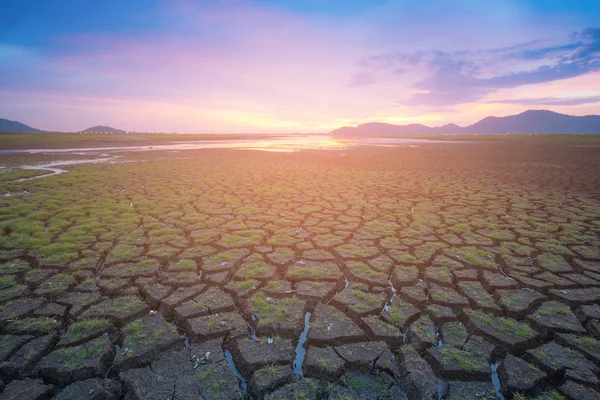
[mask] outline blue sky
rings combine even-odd
[[[45,130],[78,130],[94,124],[108,124],[131,130],[197,132],[251,132],[326,131],[336,127],[374,121],[439,125],[450,122],[468,124],[488,115],[506,115],[532,108],[546,108],[577,115],[600,112],[600,1],[469,0],[359,0],[333,1],[301,0],[142,0],[128,1],[22,0],[0,3],[0,117],[19,120]]]

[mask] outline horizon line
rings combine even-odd
[[[67,133],[71,134],[84,133],[103,133],[107,134],[112,132],[84,132],[88,129],[98,126],[104,126],[112,129],[124,131],[127,134],[170,134],[193,135],[277,135],[300,134],[314,135],[323,134],[327,134],[338,129],[347,128],[355,128],[359,126],[370,124],[383,124],[392,126],[403,127],[414,125],[430,128],[437,128],[449,125],[454,125],[460,128],[466,128],[471,126],[488,118],[501,118],[519,115],[533,111],[541,111],[568,116],[577,117],[600,116],[600,114],[588,114],[582,115],[566,114],[553,111],[547,108],[542,109],[527,109],[519,113],[500,116],[494,115],[489,115],[471,124],[462,126],[452,122],[444,124],[432,126],[419,123],[402,124],[398,124],[376,121],[371,121],[355,124],[357,125],[342,125],[328,131],[299,131],[293,132],[289,131],[275,132],[182,132],[157,132],[130,130],[118,128],[106,125],[94,125],[89,128],[77,131],[46,130],[33,127],[20,121],[4,118],[0,118],[10,122],[22,124],[41,132],[21,132],[24,133]],[[1,133],[17,133],[15,132],[0,132]]]

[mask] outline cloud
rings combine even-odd
[[[40,119],[38,125],[48,129],[77,130],[88,125],[87,121],[126,127],[134,130],[196,132],[200,129],[205,132],[322,131],[321,125],[349,114],[355,118],[369,116],[371,111],[380,109],[380,102],[370,105],[344,94],[348,77],[354,69],[354,61],[364,53],[335,26],[318,18],[300,17],[277,8],[261,8],[248,1],[225,1],[203,2],[178,0],[164,3],[160,29],[138,35],[89,31],[48,36],[48,46],[39,48],[35,46],[0,45],[0,115],[22,115],[19,110],[33,110],[47,121],[53,115],[64,115],[67,109],[76,107],[76,111],[50,125]],[[100,99],[115,99],[108,108]]]
[[[0,63],[0,115],[26,121],[47,129],[77,130],[96,123],[141,130],[229,132],[258,131],[266,127],[274,131],[290,131],[289,120],[297,124],[293,131],[320,131],[324,126],[353,124],[375,120],[392,121],[396,118],[416,118],[416,122],[443,115],[447,122],[468,122],[486,115],[521,109],[520,105],[484,103],[493,99],[593,96],[600,95],[600,84],[590,79],[591,74],[538,86],[509,87],[542,79],[581,74],[596,67],[584,63],[597,53],[598,32],[593,30],[567,35],[597,22],[599,14],[581,10],[567,19],[562,5],[549,15],[523,6],[524,0],[424,0],[420,2],[401,0],[348,0],[344,2],[324,2],[316,0],[135,0],[128,2],[108,0],[110,7],[71,6],[72,0],[55,0],[51,6],[30,7],[27,1],[15,2],[0,20]],[[579,106],[577,112],[589,112],[596,104]]]
[[[498,90],[561,80],[579,76],[600,70],[600,28],[589,28],[571,35],[567,43],[549,44],[542,41],[532,41],[514,46],[501,48],[450,52],[442,51],[418,51],[410,53],[392,53],[376,55],[363,60],[358,64],[364,69],[370,71],[371,83],[378,81],[377,74],[389,74],[400,69],[422,70],[425,74],[412,85],[415,92],[403,102],[408,105],[418,105],[440,107],[479,101],[487,95]]]
[[[555,97],[526,98],[518,99],[507,99],[486,101],[485,103],[492,104],[508,104],[531,105],[563,106],[568,106],[588,104],[600,103],[600,96],[590,96],[586,97],[563,98]]]

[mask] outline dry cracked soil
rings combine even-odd
[[[70,166],[68,173],[29,181],[0,180],[0,399],[9,399],[427,399],[600,399],[600,147],[568,144],[499,141],[483,143],[421,144],[417,147],[360,147],[346,150],[275,153],[232,150],[126,153],[119,163]],[[6,157],[7,162],[18,164],[17,156]]]

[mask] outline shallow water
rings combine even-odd
[[[86,154],[93,152],[135,152],[158,151],[171,151],[219,148],[226,149],[254,150],[276,152],[294,152],[304,150],[337,150],[361,146],[393,147],[404,146],[417,147],[414,145],[419,145],[431,143],[456,143],[451,141],[403,138],[351,138],[345,139],[335,138],[325,135],[300,135],[296,136],[285,136],[266,139],[243,139],[171,142],[170,143],[139,146],[121,146],[78,148],[48,149],[0,150],[0,154],[17,154],[21,153],[36,154],[61,153]]]
[[[440,378],[437,381],[437,400],[443,400],[447,394],[448,393],[449,385],[447,380]]]
[[[307,350],[304,346],[304,344],[306,341],[309,328],[309,322],[311,314],[309,311],[305,315],[305,324],[304,329],[300,336],[295,352],[296,356],[293,366],[294,373],[300,376],[303,376],[303,366],[304,360]]]
[[[89,159],[61,160],[38,164],[24,165],[16,168],[46,170],[48,174],[19,179],[12,182],[20,182],[43,178],[65,173],[69,171],[58,167],[79,164],[112,162],[119,157],[124,157],[118,153],[159,151],[178,152],[186,150],[209,149],[223,149],[250,150],[272,152],[296,152],[304,150],[341,150],[361,146],[384,147],[418,147],[423,144],[440,143],[457,143],[451,141],[403,138],[353,138],[343,139],[335,138],[325,135],[299,135],[295,136],[281,136],[265,139],[241,139],[202,141],[185,141],[139,146],[121,146],[78,148],[44,149],[0,150],[0,154],[27,154],[32,155],[36,154],[75,155],[98,157]],[[347,153],[339,153],[341,157]]]
[[[232,354],[231,353],[228,349],[224,349],[224,354],[225,352],[226,359],[230,368],[235,375],[237,377],[241,384],[242,393],[243,397],[246,396],[247,392],[247,381],[241,374],[237,368],[233,360]]]
[[[501,392],[501,385],[498,373],[498,367],[500,366],[501,362],[499,361],[491,364],[492,378],[492,383],[494,386],[498,399],[503,400],[504,400],[504,396]]]
[[[15,180],[15,182],[20,182],[32,180],[47,177],[64,173],[68,172],[68,170],[55,167],[61,166],[74,165],[88,163],[101,163],[114,161],[119,157],[117,156],[104,158],[94,159],[68,160],[59,160],[48,163],[26,165],[19,167],[27,170],[44,170],[49,171],[49,173],[28,178],[23,178]]]

